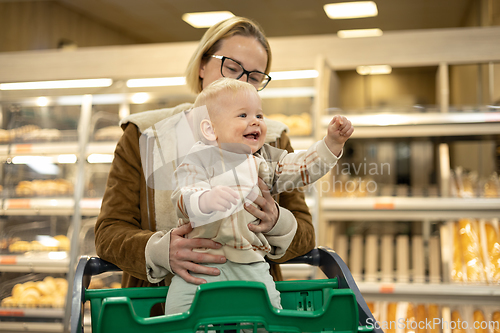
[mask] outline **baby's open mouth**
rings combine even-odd
[[[259,138],[260,134],[261,133],[256,132],[252,132],[254,133],[250,133],[243,136],[248,139],[252,139],[255,140]]]

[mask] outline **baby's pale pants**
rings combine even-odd
[[[261,262],[246,264],[241,264],[228,261],[223,264],[206,264],[206,266],[218,268],[221,274],[217,276],[212,276],[208,275],[191,273],[193,276],[205,279],[207,283],[219,281],[230,281],[237,280],[263,282],[265,285],[272,305],[277,308],[282,308],[280,302],[280,294],[276,289],[275,284],[269,270],[269,264],[266,262]],[[181,313],[187,311],[190,307],[192,303],[198,286],[187,282],[176,274],[172,279],[166,299],[165,314]]]

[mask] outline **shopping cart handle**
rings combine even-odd
[[[83,324],[82,320],[83,316],[83,305],[85,301],[85,289],[89,287],[92,275],[96,275],[110,271],[121,271],[117,266],[97,257],[82,256],[79,261],[77,267],[74,280],[72,297],[71,320],[70,318],[71,326],[71,333],[83,332]]]
[[[318,266],[325,274],[329,278],[337,278],[338,282],[339,288],[343,289],[348,288],[355,294],[358,306],[359,322],[359,326],[368,326],[373,327],[372,333],[384,333],[379,326],[375,324],[375,320],[363,297],[362,296],[348,267],[339,255],[334,251],[329,248],[321,246],[312,250],[308,253],[290,260],[284,263],[306,263],[314,266]]]

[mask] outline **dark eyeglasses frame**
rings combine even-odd
[[[224,78],[223,69],[224,62],[227,58],[228,59],[236,63],[241,67],[243,71],[239,76],[235,78],[236,80],[240,79],[243,75],[247,74],[247,83],[249,79],[249,75],[252,73],[258,73],[263,75],[268,79],[266,83],[261,87],[257,88],[257,92],[262,90],[268,85],[271,80],[271,76],[265,73],[258,71],[247,71],[240,62],[237,61],[231,58],[225,56],[215,55],[207,55],[210,57],[216,58],[220,60],[221,60],[221,74]]]

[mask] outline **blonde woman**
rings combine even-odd
[[[220,274],[219,269],[199,264],[226,262],[225,256],[192,251],[197,248],[219,249],[221,245],[209,239],[190,239],[183,237],[193,229],[189,224],[178,226],[176,213],[170,199],[172,190],[168,185],[162,186],[160,177],[154,177],[156,168],[160,163],[164,174],[172,175],[175,169],[189,149],[191,143],[186,134],[191,126],[191,104],[187,103],[173,108],[149,111],[132,115],[120,121],[124,132],[117,145],[100,212],[95,228],[95,241],[97,253],[101,258],[115,264],[123,270],[122,287],[134,287],[158,285],[169,285],[174,273],[189,283],[198,284],[207,282],[201,277],[194,277],[191,273],[216,276]],[[187,84],[197,94],[211,83],[223,76],[249,82],[258,90],[264,89],[270,79],[271,52],[268,41],[259,26],[251,20],[240,17],[234,17],[210,27],[202,38],[189,63],[186,73]],[[258,182],[263,195],[256,197],[253,205],[245,209],[261,222],[249,228],[254,232],[268,233],[281,225],[296,221],[297,230],[284,254],[270,242],[272,249],[267,257],[282,262],[306,253],[315,247],[315,235],[311,217],[303,195],[300,191],[286,192],[273,199],[263,182]],[[266,120],[268,131],[265,141],[279,148],[293,151],[284,124]],[[270,270],[275,280],[282,280],[279,265],[272,265]],[[154,142],[168,142],[168,145],[158,146]],[[162,314],[161,309],[153,314]]]

